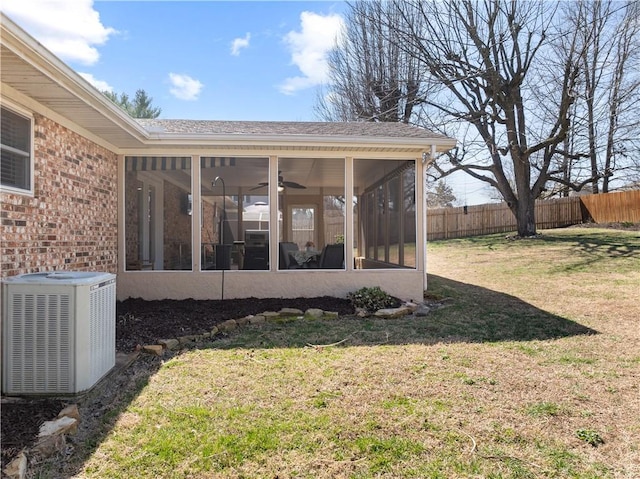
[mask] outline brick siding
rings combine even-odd
[[[2,232],[2,241],[0,245],[1,276],[6,277],[26,273],[59,270],[117,272],[117,155],[45,117],[34,114],[34,197],[0,192]]]

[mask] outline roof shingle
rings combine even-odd
[[[297,136],[347,137],[408,138],[431,140],[436,139],[446,139],[447,137],[422,128],[400,123],[366,122],[300,122],[236,121],[190,120],[136,119],[147,130],[154,133],[185,134],[236,135],[279,136]]]

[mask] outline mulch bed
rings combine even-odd
[[[227,300],[171,300],[149,301],[138,299],[128,299],[117,304],[116,349],[122,352],[132,352],[138,345],[153,344],[160,339],[167,339],[210,331],[215,325],[230,319],[236,319],[269,311],[278,311],[285,307],[303,310],[314,308],[337,312],[341,315],[349,315],[355,312],[350,300],[326,296],[324,297],[285,299],[281,298],[270,299],[250,298]]]

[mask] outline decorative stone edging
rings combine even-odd
[[[252,325],[264,323],[268,321],[272,322],[283,321],[291,321],[299,319],[338,319],[339,313],[327,311],[315,308],[311,308],[304,311],[294,308],[283,308],[279,311],[268,311],[255,315],[251,315],[236,319],[227,320],[215,326],[209,331],[198,334],[188,335],[175,338],[163,339],[158,340],[158,344],[145,345],[140,347],[140,351],[152,355],[162,356],[165,350],[177,350],[185,346],[204,341],[208,339],[213,338],[219,334],[229,332],[248,325]]]
[[[184,346],[196,343],[212,338],[221,333],[226,333],[247,325],[261,324],[266,322],[291,321],[302,319],[319,320],[317,319],[334,320],[339,318],[339,313],[315,308],[310,308],[304,311],[294,308],[282,308],[279,312],[268,311],[255,315],[251,315],[236,319],[227,320],[213,327],[210,331],[199,334],[183,336],[182,337],[158,340],[158,344],[145,345],[140,347],[140,351],[151,355],[162,356],[165,350],[177,350]],[[382,309],[372,313],[362,310],[355,311],[358,317],[364,317],[371,316],[388,319],[397,318],[413,314],[417,316],[424,316],[428,310],[427,306],[408,302],[397,308]]]

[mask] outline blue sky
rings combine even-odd
[[[99,88],[132,94],[141,87],[152,97],[155,105],[162,108],[161,118],[217,119],[222,120],[279,120],[302,121],[316,120],[313,109],[321,83],[326,81],[326,55],[334,42],[346,5],[338,1],[305,2],[287,1],[107,1],[71,0],[3,0],[3,11],[72,68]]]
[[[153,98],[153,104],[163,109],[160,118],[171,119],[250,120],[261,121],[316,121],[314,108],[323,83],[327,81],[326,58],[342,25],[347,6],[343,1],[128,1],[58,0],[2,0],[2,11],[72,68],[99,89],[134,95],[136,90],[142,88]],[[490,202],[487,187],[464,174],[456,174],[447,179],[461,205]]]

